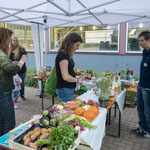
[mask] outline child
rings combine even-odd
[[[22,81],[19,75],[17,73],[14,77],[13,75],[13,79],[15,88],[12,92],[12,99],[14,104],[14,108],[19,108],[19,104],[17,104],[17,101],[20,95],[21,86],[19,85],[23,82]]]

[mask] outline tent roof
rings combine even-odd
[[[50,27],[76,26],[85,25],[92,25],[103,26],[106,24],[113,25],[118,24],[124,22],[132,22],[134,23],[139,22],[143,22],[147,23],[150,22],[150,10],[149,8],[150,4],[150,0],[20,0],[0,0],[0,22],[7,22],[17,24],[23,24],[28,25],[32,22],[35,22],[43,24],[44,20],[43,17],[47,18],[47,25]]]

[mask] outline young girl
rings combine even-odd
[[[14,104],[14,108],[19,108],[19,103],[18,105],[17,101],[20,95],[21,86],[20,85],[22,84],[22,80],[18,74],[17,73],[14,77],[13,75],[13,78],[15,89],[12,90],[12,99]]]

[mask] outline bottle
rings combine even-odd
[[[121,83],[120,76],[118,76],[118,82],[117,80],[118,86],[118,91],[120,94],[121,88]]]
[[[115,93],[116,83],[116,78],[114,74],[113,78],[112,89]]]

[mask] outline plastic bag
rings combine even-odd
[[[54,66],[50,74],[50,75],[46,81],[44,89],[45,93],[46,92],[53,96],[57,96],[56,91],[56,79],[57,81],[56,72],[56,67]]]

